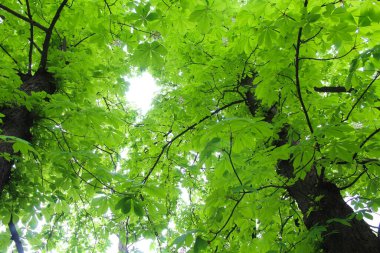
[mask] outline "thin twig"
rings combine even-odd
[[[15,58],[13,58],[11,54],[5,49],[5,47],[0,44],[0,47],[5,53],[6,54],[10,57],[15,64],[18,65],[18,63]]]
[[[301,40],[301,43],[305,44],[306,43],[312,40],[320,34],[320,33],[323,29],[323,27],[320,27],[320,29],[316,34],[309,38],[305,40]]]
[[[110,14],[112,14],[112,12],[110,6],[106,0],[104,0],[104,4],[105,3]]]
[[[364,169],[352,182],[345,186],[338,188],[340,191],[343,190],[344,190],[354,185],[361,177],[361,176],[367,172],[367,167],[364,165],[363,164]]]
[[[217,237],[220,232],[225,228],[231,219],[237,207],[244,197],[245,195],[245,194],[244,192],[241,196],[236,202],[234,206],[231,211],[229,216],[222,227],[216,232],[215,233],[214,237],[210,240],[210,242],[214,241]]]
[[[51,227],[50,228],[49,233],[47,237],[45,246],[46,252],[49,252],[49,247],[48,249],[49,241],[53,235],[54,229],[54,228],[61,217],[63,217],[64,213],[63,211],[62,214],[61,212],[57,218],[57,216],[56,212],[53,216],[52,214],[50,221],[49,222],[50,224],[52,220],[55,219],[53,224],[49,226]]]
[[[356,46],[353,46],[349,51],[342,55],[341,56],[337,56],[328,58],[323,58],[307,57],[300,57],[299,60],[311,60],[322,61],[326,61],[340,59],[346,56],[354,50],[356,49]]]
[[[374,131],[368,136],[366,138],[360,145],[359,148],[361,148],[374,136],[378,133],[380,132],[380,128],[379,128]],[[358,152],[356,152],[353,156],[353,160],[355,160],[358,154]],[[371,163],[373,160],[370,160]],[[379,160],[374,160],[376,161],[377,161]]]
[[[154,232],[156,239],[157,242],[159,247],[159,252],[161,253],[162,251],[162,245],[159,234],[158,233],[152,220],[150,217],[149,213],[147,209],[148,208],[144,208],[145,213],[148,220],[152,229]]]
[[[225,151],[228,156],[229,160],[230,163],[234,173],[239,182],[242,187],[243,185],[242,180],[240,178],[237,172],[233,162],[232,159],[232,153],[233,139],[232,132],[230,132],[230,147],[228,152],[226,151]]]
[[[93,33],[80,40],[76,43],[72,46],[75,47],[76,47],[84,41],[91,37],[95,35],[95,33]]]
[[[231,106],[245,102],[245,100],[237,100],[223,106],[213,111],[211,114],[204,117],[196,123],[193,124],[188,127],[183,131],[174,137],[163,146],[153,165],[150,169],[149,171],[142,181],[142,184],[146,184],[147,181],[159,162],[164,153],[167,148],[169,148],[172,143],[185,134],[191,130],[195,129],[197,126],[206,120],[210,118],[221,111]]]
[[[143,30],[140,29],[135,27],[135,26],[129,24],[118,22],[116,23],[123,26],[126,26],[132,28],[132,29],[143,33],[150,34],[151,36],[152,32],[147,31]]]
[[[354,109],[360,101],[364,96],[369,89],[372,85],[377,79],[380,75],[380,71],[377,71],[374,78],[372,80],[367,87],[360,96],[354,104],[348,114],[344,120],[341,121],[343,122],[347,121]]]
[[[29,40],[32,44],[33,42],[33,45],[37,50],[40,54],[42,54],[42,50],[41,49],[35,42],[36,41],[31,41],[29,37]]]
[[[232,233],[237,227],[236,223],[233,228],[230,230],[225,238],[225,240],[228,240],[229,237]]]

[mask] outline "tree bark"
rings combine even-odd
[[[11,239],[15,242],[16,248],[18,253],[24,253],[23,245],[22,244],[21,239],[18,232],[17,231],[15,224],[13,222],[13,218],[11,213],[11,217],[10,220],[8,224],[9,229],[11,233]]]
[[[319,176],[314,165],[302,180],[301,178],[292,185],[287,187],[288,193],[297,203],[303,215],[303,222],[308,229],[318,225],[325,226],[326,230],[322,234],[322,251],[328,253],[380,253],[380,240],[372,231],[366,222],[355,217],[353,209],[345,202],[338,188],[334,183],[327,181]],[[281,160],[278,164],[278,174],[290,179],[294,177],[294,169],[291,160]],[[280,133],[280,140],[276,142],[276,146],[280,146],[288,142],[287,137],[287,126]],[[345,219],[351,225],[345,225],[331,219]]]
[[[325,226],[326,231],[322,233],[322,240],[321,249],[326,253],[380,253],[380,240],[373,232],[365,221],[356,218],[353,210],[344,200],[337,186],[333,183],[318,175],[316,168],[314,165],[304,178],[297,180],[294,184],[287,187],[287,191],[292,198],[297,202],[298,206],[302,213],[305,226],[310,230],[314,226]],[[289,179],[295,178],[294,169],[291,159],[278,161],[277,168],[277,174]],[[288,139],[288,131],[291,125],[284,125],[279,133],[279,139],[272,144],[278,147],[288,143],[297,144]],[[252,116],[255,116],[256,110],[251,109],[260,106],[260,101],[251,95],[246,94],[246,104]],[[270,123],[278,112],[274,105],[264,113],[266,122]],[[334,221],[330,221],[333,219],[346,219],[350,226]],[[317,202],[318,197],[323,197]]]
[[[31,111],[28,111],[26,107],[22,106],[9,104],[0,108],[0,113],[4,114],[3,122],[0,126],[2,131],[1,134],[7,136],[11,136],[23,139],[30,142],[32,140],[32,136],[30,130],[36,118],[36,114]],[[38,70],[33,76],[25,75],[20,75],[23,82],[19,89],[29,95],[33,92],[39,92],[43,91],[49,94],[53,94],[56,89],[55,80],[51,74],[43,70]],[[9,181],[11,176],[11,170],[15,163],[14,156],[17,155],[13,150],[13,143],[2,141],[0,143],[0,154],[9,154],[11,159],[7,159],[3,156],[0,157],[0,195],[5,186]]]

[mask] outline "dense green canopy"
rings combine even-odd
[[[380,133],[380,2],[372,0],[308,1],[280,0],[154,0],[150,1],[94,0],[5,0],[0,3],[0,117],[1,121],[0,164],[0,218],[4,228],[0,236],[0,251],[6,251],[13,241],[20,253],[22,248],[35,252],[105,252],[110,245],[109,235],[118,235],[120,251],[130,252],[133,242],[151,238],[156,252],[380,252],[380,240],[362,218],[370,218],[379,209]],[[140,117],[124,98],[128,87],[122,76],[148,71],[158,80],[161,91],[154,101],[152,110]]]

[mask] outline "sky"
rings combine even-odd
[[[139,110],[142,115],[146,114],[146,112],[150,109],[151,105],[154,95],[158,93],[160,89],[156,84],[154,78],[147,72],[145,72],[140,75],[133,76],[129,77],[124,77],[125,80],[130,83],[128,91],[126,95],[127,101]]]
[[[152,76],[147,72],[145,72],[140,75],[125,77],[124,78],[130,85],[127,93],[126,94],[127,101],[138,110],[141,115],[145,115],[151,107],[152,101],[155,95],[159,93],[159,88],[156,84],[156,82]],[[147,253],[155,253],[150,248],[151,240],[140,240],[131,247],[130,248],[134,247],[142,252]],[[117,235],[112,235],[109,237],[112,243],[111,247],[107,251],[107,253],[115,253],[119,252],[118,247],[119,242]]]

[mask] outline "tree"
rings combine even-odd
[[[13,232],[13,241],[36,250],[81,250],[104,251],[110,234],[118,234],[122,248],[128,253],[128,245],[142,238],[153,238],[158,251],[223,252],[380,252],[380,240],[363,219],[379,209],[379,101],[380,51],[379,38],[380,6],[377,1],[234,1],[188,0],[174,1],[154,0],[127,3],[101,1],[45,2],[33,1],[0,4],[2,22],[0,28],[5,35],[0,44],[5,64],[1,69],[2,91],[2,168],[2,222],[12,228],[16,224],[23,234],[21,242]],[[124,107],[122,75],[129,73],[133,67],[149,71],[158,78],[162,87],[151,111],[142,119],[136,121],[136,113]],[[4,233],[2,245],[8,246],[9,235]]]

